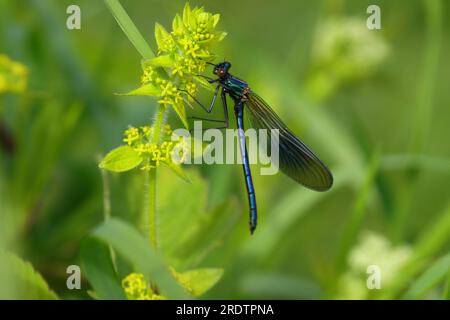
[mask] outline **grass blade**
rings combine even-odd
[[[448,272],[450,269],[450,254],[447,254],[439,259],[429,268],[416,280],[414,282],[406,293],[404,298],[411,299],[418,299],[422,298],[425,294],[447,276]]]
[[[155,57],[154,53],[137,28],[124,9],[118,0],[105,0],[105,3],[109,9],[123,31],[134,46],[144,59],[150,59]]]

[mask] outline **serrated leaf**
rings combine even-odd
[[[223,269],[213,268],[206,268],[202,269],[196,269],[187,271],[179,274],[179,276],[182,280],[182,282],[186,282],[187,285],[193,295],[197,297],[201,295],[207,291],[215,285],[219,281],[223,274]]]
[[[103,169],[114,172],[124,172],[133,169],[139,165],[143,160],[139,153],[132,148],[128,146],[121,146],[111,151],[104,157],[99,166],[102,170]]]
[[[17,299],[32,300],[55,300],[59,298],[54,292],[50,290],[46,282],[39,273],[35,271],[32,265],[13,254],[0,250],[0,299],[17,300]]]
[[[161,89],[157,87],[152,84],[145,84],[136,89],[131,91],[127,93],[119,93],[115,95],[124,96],[148,96],[159,97],[161,94]]]

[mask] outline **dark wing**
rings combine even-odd
[[[270,153],[271,141],[270,129],[279,129],[279,167],[281,171],[297,182],[311,189],[318,191],[325,191],[331,188],[333,182],[333,178],[330,171],[314,153],[291,132],[278,116],[262,98],[252,92],[248,94],[248,99],[245,103],[252,126],[258,129],[268,129],[267,149]]]

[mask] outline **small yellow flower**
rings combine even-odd
[[[164,156],[164,160],[166,160],[170,158],[171,151],[173,148],[173,142],[171,141],[169,142],[163,142],[160,148],[161,152]]]
[[[146,84],[152,82],[153,78],[154,78],[155,72],[152,66],[146,66],[141,77],[141,82],[142,84]]]
[[[158,103],[165,106],[171,105],[173,104],[173,100],[169,97],[165,96],[165,97],[162,98],[164,99],[158,100]]]
[[[195,96],[198,91],[198,86],[193,82],[188,82],[186,85],[186,89],[190,95]]]
[[[126,295],[128,300],[161,300],[166,299],[164,296],[158,295],[154,293],[145,279],[144,275],[139,273],[131,273],[122,280],[122,287]]]
[[[128,299],[139,299],[147,295],[148,293],[148,286],[146,282],[143,274],[133,273],[132,273],[125,277],[122,281],[122,286]]]
[[[3,54],[0,54],[0,93],[10,92],[21,93],[25,91],[27,87],[28,77],[28,69],[23,65],[10,59],[9,57]]]
[[[140,136],[139,131],[138,129],[134,127],[130,127],[130,128],[126,130],[124,134],[125,138],[122,140],[125,142],[129,145],[131,146],[135,141],[139,140]]]
[[[149,170],[154,169],[157,167],[155,166],[154,166],[147,162],[147,163],[142,166],[141,167],[140,169],[144,171],[151,171]]]
[[[178,151],[178,155],[177,159],[181,158],[181,162],[177,161],[177,163],[183,163],[186,161],[188,153],[188,145],[185,140],[185,137],[181,137],[172,141],[173,132],[170,125],[166,124],[160,128],[161,139],[161,143],[157,144],[152,141],[153,137],[154,128],[149,126],[142,126],[138,128],[134,127],[129,127],[124,133],[124,137],[123,141],[133,148],[143,159],[140,169],[144,171],[149,171],[160,166],[162,162],[166,163],[173,162],[174,156]],[[180,91],[176,93],[175,99],[182,99]],[[177,151],[173,151],[176,147]]]
[[[167,82],[163,84],[161,84],[161,90],[162,88],[161,95],[162,96],[169,96],[173,95],[177,92],[177,88],[171,82]]]
[[[165,160],[164,157],[161,156],[161,150],[158,149],[153,151],[153,156],[151,160],[154,161],[154,162],[157,168],[160,164],[160,162]]]
[[[149,137],[152,133],[152,128],[149,126],[145,126],[141,127],[142,132],[145,137]]]

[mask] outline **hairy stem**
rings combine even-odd
[[[144,218],[146,222],[146,229],[148,232],[149,239],[154,248],[158,249],[157,218],[156,188],[157,182],[157,168],[156,168],[149,171],[146,176],[147,181],[145,190],[147,198],[147,202],[144,214]],[[152,142],[159,145],[163,124],[164,126],[166,108],[164,106],[160,105],[157,110],[154,119],[152,127],[153,127],[153,133]]]

